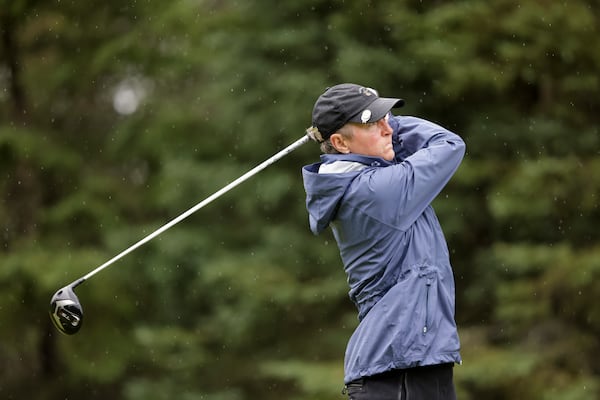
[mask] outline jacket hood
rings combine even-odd
[[[330,164],[339,161],[353,162],[365,165],[365,167],[386,165],[390,163],[380,158],[362,156],[353,154],[341,155],[336,155],[326,154],[321,156],[321,162],[308,165],[303,167],[302,171],[305,191],[307,195],[306,200],[306,205],[309,215],[309,222],[311,231],[316,235],[324,231],[335,218],[339,204],[347,189],[355,178],[362,172],[360,171],[351,171],[347,172],[319,174],[319,169],[322,164]]]

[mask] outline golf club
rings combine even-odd
[[[307,142],[312,138],[308,131],[307,134],[233,181],[169,222],[159,228],[87,274],[68,285],[60,289],[53,295],[50,305],[50,317],[57,329],[64,334],[71,335],[77,333],[81,327],[83,320],[83,311],[80,303],[74,291],[75,288],[96,274],[131,252],[154,238],[191,215],[203,207],[288,154]]]

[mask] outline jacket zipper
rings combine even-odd
[[[425,321],[423,329],[423,334],[426,334],[428,330],[429,312],[429,296],[432,279],[431,277],[427,277],[426,284],[426,291],[425,312]]]

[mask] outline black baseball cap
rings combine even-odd
[[[351,122],[362,123],[368,123],[377,121],[383,118],[393,108],[404,106],[404,100],[396,98],[389,98],[379,97],[378,92],[374,89],[350,83],[344,83],[329,88],[318,98],[314,106],[312,114],[312,129],[316,128],[322,139],[321,141],[325,140],[347,123]]]

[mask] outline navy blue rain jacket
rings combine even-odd
[[[461,361],[459,350],[460,346],[455,320],[454,279],[445,238],[437,218],[430,204],[446,184],[459,166],[465,151],[465,144],[459,136],[431,122],[414,117],[398,116],[390,118],[396,159],[390,163],[384,159],[353,154],[321,155],[321,162],[302,167],[310,229],[317,235],[330,225],[338,245],[350,288],[349,295],[358,308],[359,324],[349,341],[345,356],[345,382],[394,369]],[[320,165],[333,163],[355,166],[349,172],[319,173]]]

